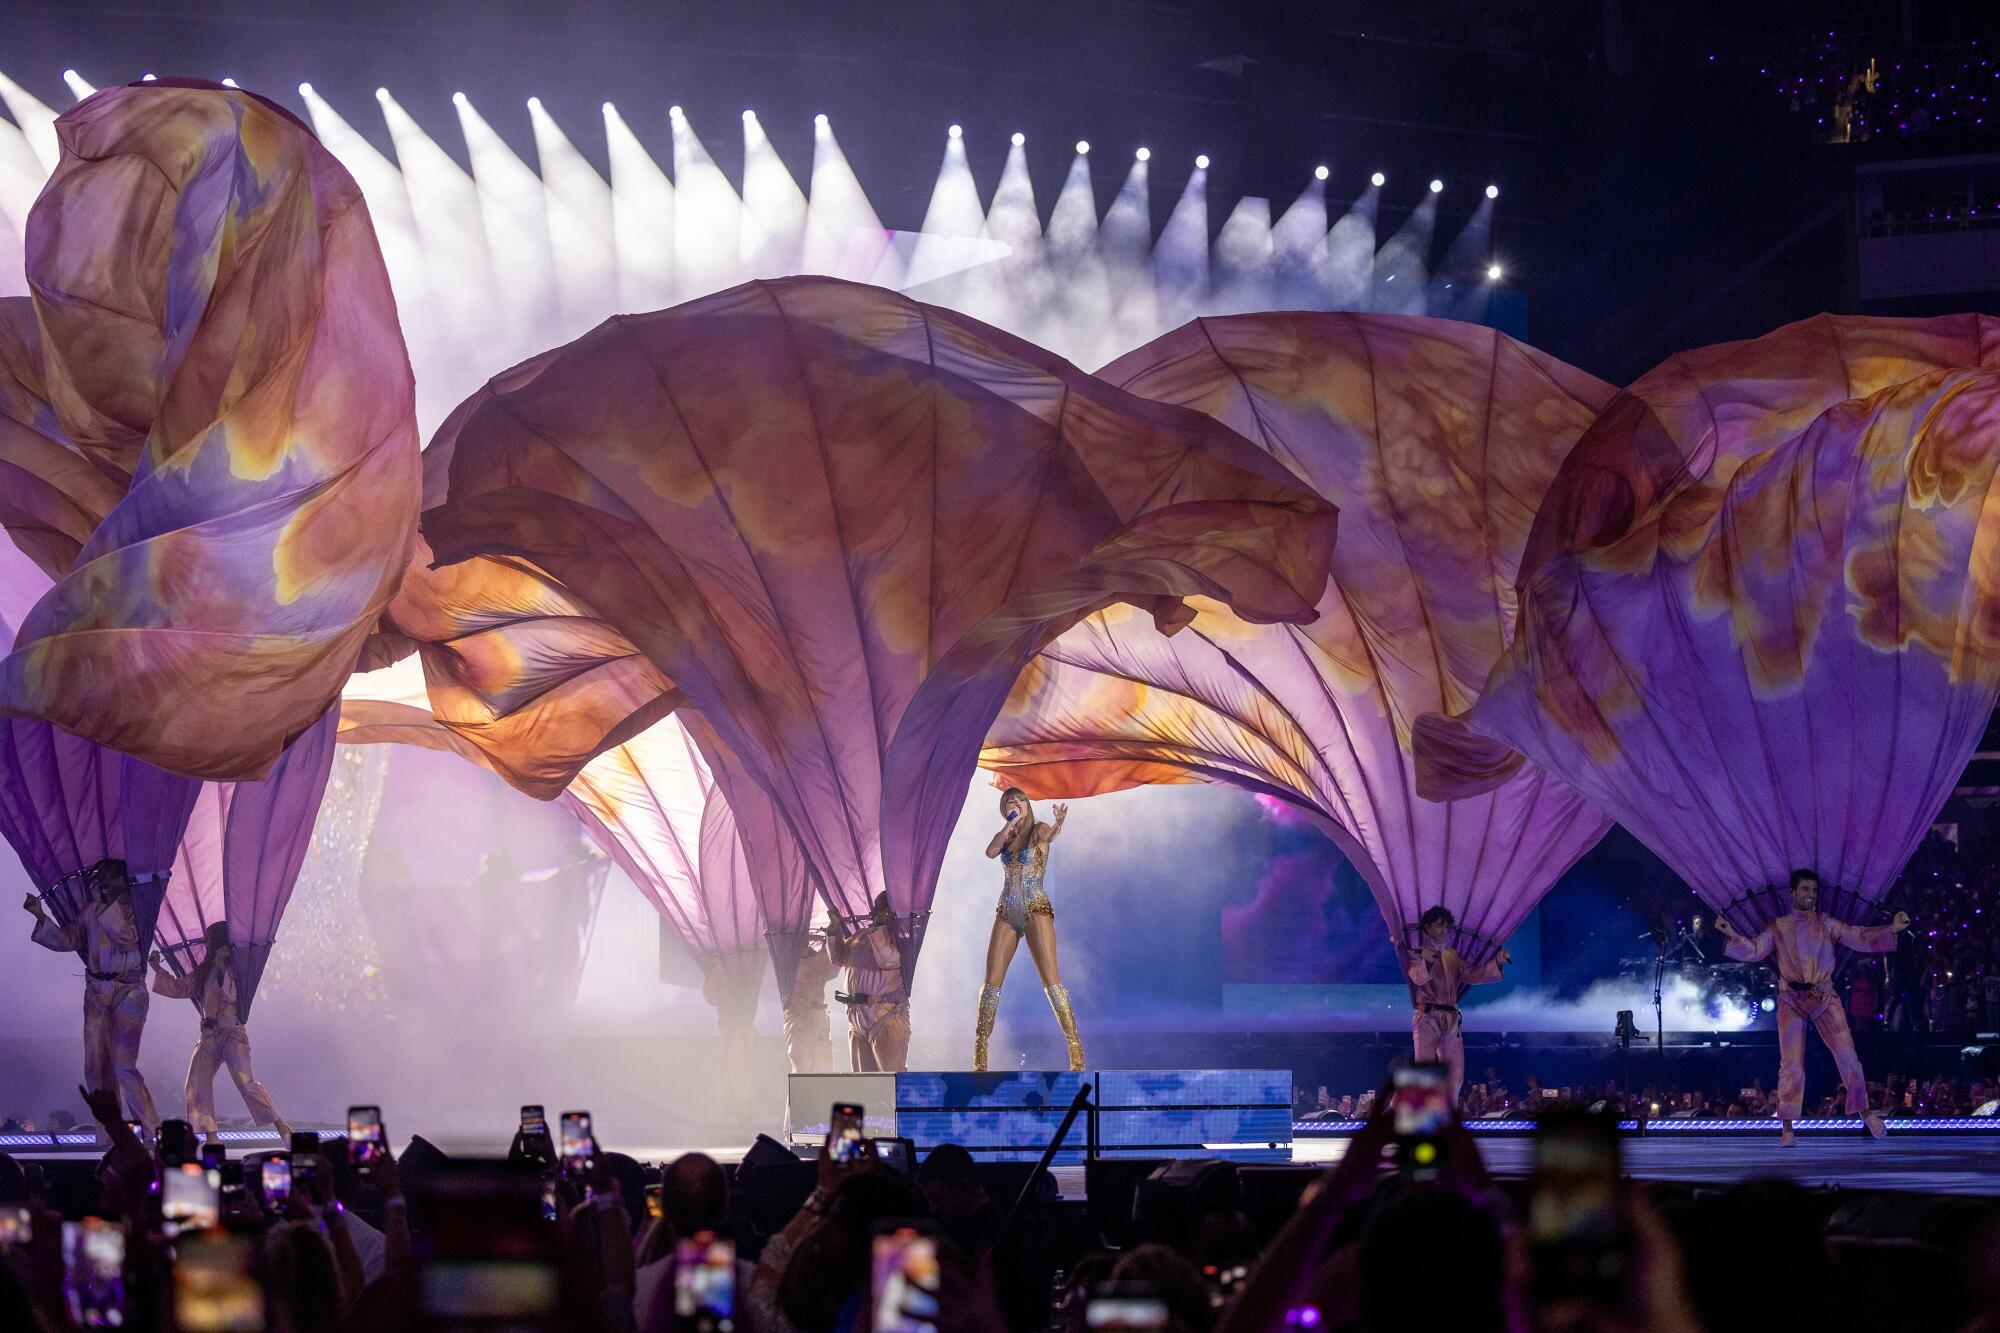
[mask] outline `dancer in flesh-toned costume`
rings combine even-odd
[[[988,949],[984,981],[977,1008],[973,1069],[987,1070],[989,1044],[1007,971],[1024,937],[1066,1041],[1071,1071],[1084,1070],[1085,1057],[1069,995],[1059,976],[1053,909],[1044,887],[1049,848],[1066,820],[1067,805],[1054,805],[1054,823],[1038,823],[1026,793],[1011,787],[1000,798],[1003,825],[990,842],[985,855],[1001,859],[1005,876]]]
[[[1910,925],[1908,913],[1898,911],[1889,924],[1862,928],[1817,912],[1818,875],[1804,868],[1791,874],[1792,913],[1777,918],[1754,937],[1743,937],[1723,915],[1714,923],[1727,938],[1726,955],[1750,963],[1773,956],[1781,981],[1777,1011],[1780,1057],[1777,1097],[1782,1144],[1794,1143],[1793,1121],[1801,1115],[1805,1082],[1804,1059],[1805,1028],[1813,1025],[1832,1055],[1846,1090],[1847,1114],[1862,1115],[1870,1133],[1880,1139],[1887,1131],[1882,1119],[1868,1106],[1865,1076],[1853,1043],[1841,998],[1831,984],[1837,960],[1836,945],[1867,953],[1885,953],[1896,948],[1896,936]]]
[[[46,916],[39,896],[29,894],[24,905],[36,918],[32,939],[53,952],[77,952],[85,963],[84,1028],[86,1086],[94,1091],[117,1090],[129,1116],[142,1122],[150,1133],[158,1128],[158,1113],[136,1064],[149,1005],[144,973],[144,949],[135,912],[131,880],[123,861],[107,857],[90,868],[85,877],[82,910],[65,926]]]
[[[185,1090],[187,1118],[197,1132],[213,1137],[218,1131],[214,1101],[214,1080],[218,1067],[226,1066],[256,1124],[274,1126],[282,1139],[289,1139],[292,1129],[279,1113],[270,1094],[252,1073],[250,1042],[237,1010],[237,984],[227,923],[217,922],[205,930],[203,961],[184,976],[176,976],[166,971],[161,953],[153,954],[153,991],[169,999],[194,999],[200,1014],[200,1033],[190,1063]]]
[[[826,1073],[833,1071],[830,1021],[825,988],[839,973],[825,938],[817,938],[810,943],[801,957],[790,994],[784,998],[783,1019],[787,1053],[791,1073]]]
[[[842,933],[838,916],[831,924],[827,947],[834,962],[847,967],[846,990],[836,993],[836,999],[848,1007],[852,1066],[854,1072],[900,1072],[905,1069],[911,1033],[908,996],[903,973],[903,959],[894,929],[895,918],[886,893],[877,894],[867,926],[851,936]]]
[[[1472,985],[1499,981],[1512,955],[1503,947],[1492,960],[1476,967],[1468,965],[1457,951],[1446,942],[1456,922],[1452,913],[1440,905],[1426,909],[1419,922],[1425,944],[1416,951],[1397,943],[1404,971],[1413,991],[1413,1037],[1416,1059],[1421,1062],[1441,1062],[1447,1066],[1453,1104],[1457,1105],[1464,1076],[1464,1053],[1459,1002]]]

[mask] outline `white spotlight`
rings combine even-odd
[[[601,106],[601,111],[607,118],[616,115],[615,103],[606,100]]]
[[[957,124],[953,124],[948,127],[948,136],[952,139],[956,140],[962,138],[963,131],[961,126]]]
[[[1490,200],[1497,199],[1499,192],[1498,186],[1489,184],[1485,190],[1485,196]]]
[[[1323,181],[1327,180],[1330,174],[1329,168],[1324,165],[1320,165],[1315,168],[1314,173],[1315,180]]]
[[[153,73],[147,73],[142,75],[141,81],[145,82],[156,81],[157,75]]]
[[[1025,134],[1017,131],[1012,134],[1011,139],[1012,146],[1021,147],[1025,144]]]
[[[1135,156],[1137,161],[1141,162],[1145,162],[1149,161],[1151,154],[1149,148],[1142,146],[1136,150]]]
[[[73,82],[80,77],[77,71],[73,68],[66,68],[61,73],[62,79],[67,83]]]
[[[532,111],[538,111],[542,108],[542,104],[538,96],[530,96],[526,102],[527,107]]]
[[[1430,183],[1430,192],[1434,194],[1440,193],[1444,187],[1442,181],[1438,179],[1433,179]]]
[[[233,77],[225,76],[221,81],[224,87],[235,88],[239,86]]]
[[[829,119],[825,113],[815,114],[814,121],[816,127],[822,129],[827,128],[829,124]]]
[[[756,113],[751,109],[745,109],[742,113],[742,119],[746,122],[753,122],[757,120]]]
[[[1210,166],[1210,157],[1204,153],[1196,157],[1195,162],[1196,169],[1205,170]]]
[[[1502,276],[1503,271],[1501,266],[1497,263],[1491,263],[1486,270],[1486,275],[1489,280],[1499,280]]]
[[[683,118],[683,109],[677,104],[669,107],[668,113],[671,119],[678,120]]]
[[[299,94],[303,97],[310,97],[314,94],[310,82],[302,82],[298,88]]]
[[[1377,188],[1383,187],[1386,183],[1386,177],[1384,173],[1377,171],[1370,176],[1371,184]]]
[[[464,107],[470,104],[466,94],[461,91],[454,91],[451,99],[455,106]],[[384,96],[385,94],[379,91],[377,96]]]
[[[391,96],[386,87],[378,87],[375,91],[375,96],[378,101],[386,103],[390,100]]]
[[[1079,140],[1076,145],[1076,152],[1080,155],[1084,155],[1088,153],[1090,149],[1089,143],[1083,140]]]

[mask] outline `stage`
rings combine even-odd
[[[1804,1132],[1791,1149],[1779,1146],[1774,1126],[1713,1135],[1623,1133],[1620,1145],[1626,1174],[1637,1180],[1718,1186],[1754,1179],[1784,1179],[1809,1188],[1988,1197],[2000,1195],[2000,1121],[1981,1131],[1928,1130],[1913,1122],[1893,1122],[1890,1136],[1878,1143],[1862,1132]],[[10,1135],[0,1148],[22,1160],[86,1163],[105,1149],[92,1135]],[[1526,1178],[1532,1163],[1532,1132],[1524,1129],[1476,1134],[1482,1159],[1491,1173],[1502,1179]],[[665,1162],[693,1150],[733,1165],[743,1157],[747,1144],[621,1143],[615,1149],[647,1162]],[[1327,1166],[1339,1161],[1351,1139],[1345,1136],[1295,1139],[1288,1157],[1245,1166],[1253,1172],[1271,1166]],[[506,1139],[446,1136],[433,1141],[452,1156],[501,1156],[508,1149]],[[1087,1200],[1089,1170],[1081,1160],[1056,1165],[1051,1172],[1063,1199]],[[224,1137],[233,1156],[255,1155],[282,1147],[274,1133],[229,1129]],[[337,1132],[330,1126],[319,1126],[324,1135]]]

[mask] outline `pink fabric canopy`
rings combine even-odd
[[[371,223],[354,182],[301,124],[273,104],[234,89],[167,80],[101,91],[56,121],[63,157],[31,215],[26,240],[30,297],[0,301],[0,521],[57,582],[26,617],[11,654],[0,660],[0,710],[42,720],[181,774],[220,781],[258,778],[329,706],[401,575],[414,539],[418,478],[411,375]]]
[[[1323,585],[1334,514],[1252,446],[1210,420],[1122,393],[1038,349],[967,319],[878,289],[821,278],[753,284],[656,314],[620,317],[503,378],[432,445],[452,449],[446,501],[425,513],[424,534],[443,563],[491,555],[532,561],[648,655],[772,801],[833,904],[856,916],[883,890],[904,920],[912,958],[981,737],[1022,665],[1075,619],[1119,600],[1143,604],[1166,629],[1186,621],[1180,596],[1212,595],[1257,621],[1309,619]],[[727,772],[717,772],[734,807],[744,807]]]
[[[1980,316],[1910,321],[1821,317],[1748,341],[1675,356],[1634,384],[1594,424],[1551,489],[1521,571],[1522,628],[1464,718],[1427,717],[1419,726],[1420,783],[1427,793],[1449,796],[1485,789],[1527,758],[1560,775],[1655,850],[1711,904],[1750,929],[1784,906],[1763,890],[1803,866],[1867,904],[1887,890],[1950,793],[1993,711],[2000,680],[2000,507],[1993,490],[2000,427],[2000,326]]]
[[[1557,877],[1603,834],[1609,821],[1561,784],[1531,767],[1490,792],[1444,806],[1417,799],[1410,727],[1421,712],[1468,705],[1514,630],[1514,572],[1539,501],[1570,445],[1613,392],[1605,384],[1486,328],[1438,320],[1381,315],[1267,314],[1198,320],[1117,360],[1101,376],[1147,398],[1193,407],[1237,429],[1341,509],[1341,536],[1313,624],[1254,626],[1205,601],[1190,629],[1165,640],[1122,607],[1103,611],[1062,636],[1023,675],[989,733],[980,763],[1035,797],[1079,797],[1151,782],[1221,781],[1295,804],[1338,845],[1367,881],[1393,935],[1411,941],[1423,910],[1441,903],[1457,916],[1460,948],[1476,960],[1494,952]]]
[[[183,972],[199,964],[206,951],[202,936],[210,922],[227,921],[237,986],[237,1013],[246,1020],[284,912],[302,868],[330,772],[339,717],[332,708],[302,736],[289,745],[265,778],[249,782],[204,784],[175,859],[174,872],[159,916],[158,942],[172,964]]]

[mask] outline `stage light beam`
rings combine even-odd
[[[881,266],[888,262],[899,266],[902,260],[889,254],[889,238],[829,124],[822,124],[815,136],[814,157],[810,176],[802,271],[862,281],[874,281]]]
[[[1080,156],[1087,155],[1090,150],[1090,146],[1088,142],[1083,140],[1079,140],[1076,145],[1076,153]]]
[[[81,101],[98,91],[95,86],[87,81],[75,69],[65,69],[62,74],[63,80],[77,101]]]
[[[491,305],[496,279],[482,215],[480,193],[471,177],[384,88],[377,91],[424,255],[441,321],[451,330],[486,329],[498,323]],[[445,381],[454,403],[476,387],[500,357],[513,355],[517,346],[503,338],[478,358],[469,347],[460,349]]]
[[[1206,171],[1209,168],[1211,161],[1210,157],[1206,154],[1199,154],[1195,160],[1195,165],[1198,170]]]
[[[1025,145],[1025,134],[1016,130],[1010,137],[1010,142],[1013,147],[1021,147]]]
[[[655,309],[674,303],[673,247],[674,227],[674,190],[672,184],[611,103],[605,103],[604,115],[611,182],[615,260],[620,304],[627,309]]]
[[[1490,183],[1485,189],[1485,195],[1488,200],[1496,200],[1499,195],[1499,186]]]
[[[540,338],[558,329],[558,302],[555,262],[542,180],[495,131],[469,99],[457,102],[457,114],[469,157],[485,234],[496,273],[505,277],[497,294],[508,311],[514,350],[522,357],[562,339]]]
[[[1198,314],[1209,290],[1209,239],[1206,171],[1202,165],[1206,157],[1197,159],[1197,170],[1191,174],[1154,246],[1152,258],[1153,279],[1162,330],[1181,325]]]
[[[1439,179],[1434,178],[1429,185],[1429,190],[1433,195],[1441,193],[1444,187],[1443,182]]]
[[[539,100],[531,100],[529,107],[547,217],[562,324],[558,331],[563,338],[580,335],[617,310],[615,227],[610,188]]]
[[[747,278],[776,277],[798,272],[802,262],[809,201],[775,149],[756,117],[749,114],[743,122],[744,162],[741,221],[741,257]]]
[[[962,242],[978,238],[984,226],[984,213],[961,135],[950,134],[903,284],[905,289],[914,289],[961,272]],[[924,299],[952,305],[958,294],[956,281],[945,281],[937,290],[924,294]]]
[[[1370,182],[1373,187],[1379,189],[1386,185],[1386,177],[1383,172],[1377,171],[1371,175]]]
[[[1489,264],[1486,270],[1486,275],[1489,281],[1497,281],[1501,279],[1503,275],[1503,270],[1501,265],[1496,262]]]
[[[0,73],[0,101],[4,103],[15,125],[23,135],[42,167],[44,175],[54,170],[61,155],[54,126],[56,112],[6,75]]]
[[[1322,182],[1326,181],[1330,175],[1329,167],[1322,165],[1316,167],[1313,174],[1315,179]]]
[[[686,300],[730,287],[741,281],[742,200],[707,151],[689,118],[683,114],[673,116],[675,202],[674,221],[676,299]]]

